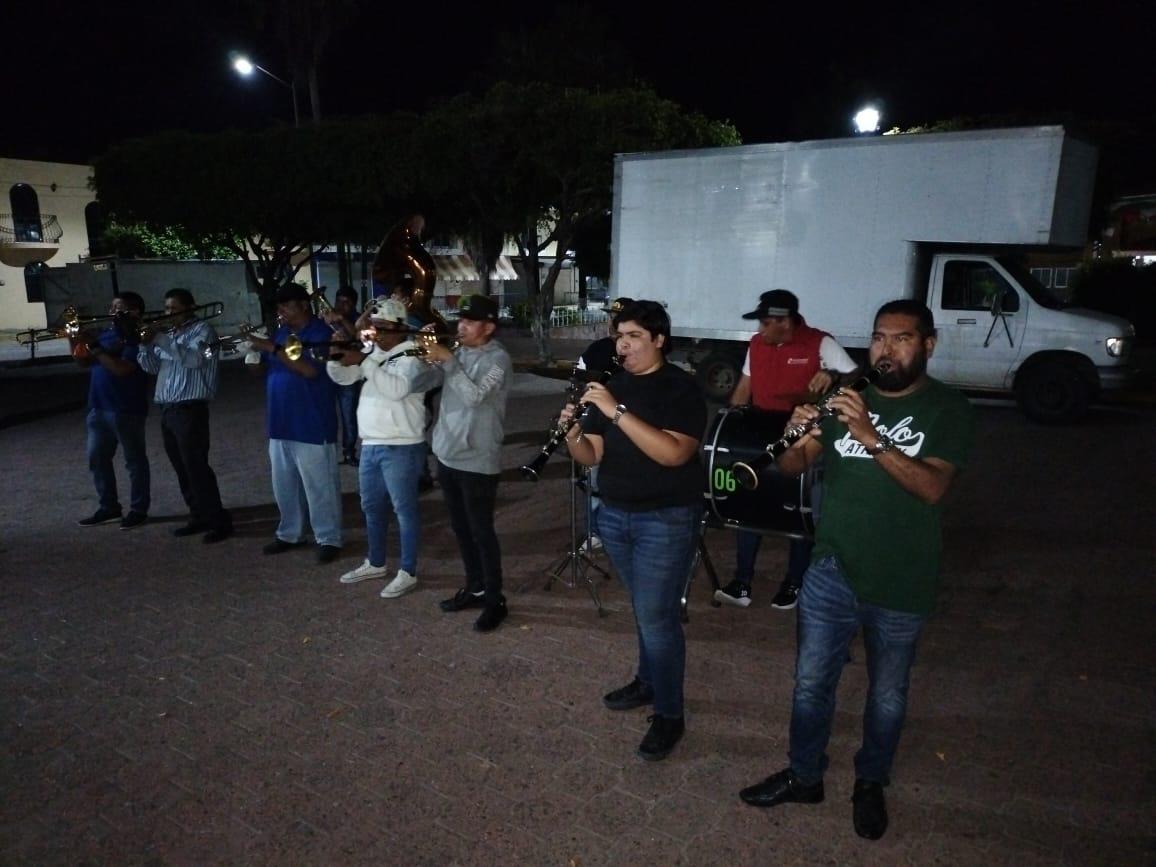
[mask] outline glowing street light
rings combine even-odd
[[[233,53],[231,57],[232,68],[243,77],[249,77],[257,70],[290,90],[292,99],[294,122],[295,127],[300,127],[298,104],[296,93],[295,82],[288,82],[261,66],[253,62],[243,54]]]
[[[854,115],[853,120],[854,127],[857,134],[864,135],[874,133],[878,131],[880,126],[881,115],[878,109],[872,106],[865,106]]]

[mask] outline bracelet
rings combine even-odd
[[[612,420],[612,425],[618,426],[622,417],[627,411],[627,407],[623,404],[618,404],[615,408],[616,412]]]

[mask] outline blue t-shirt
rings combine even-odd
[[[316,444],[335,443],[337,439],[336,386],[325,370],[325,361],[316,359],[314,352],[320,350],[323,358],[328,354],[324,347],[308,347],[301,357],[317,368],[318,376],[307,378],[293,371],[284,364],[280,356],[263,353],[264,361],[268,364],[267,389],[267,432],[269,438]],[[295,334],[304,343],[327,341],[332,333],[331,329],[319,319],[313,317],[306,326]],[[292,332],[288,326],[279,327],[273,337],[274,343],[284,345]]]
[[[101,348],[106,352],[133,363],[135,369],[128,375],[118,376],[96,361],[91,369],[88,408],[134,415],[147,415],[149,402],[148,387],[148,377],[137,364],[138,342],[127,343],[114,326],[100,332],[98,339]]]

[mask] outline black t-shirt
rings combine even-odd
[[[595,407],[582,422],[584,432],[603,436],[604,448],[598,478],[600,495],[609,504],[628,511],[642,511],[669,506],[692,505],[702,501],[704,486],[703,473],[697,449],[689,461],[678,467],[664,467],[645,455],[626,435]],[[685,434],[701,441],[707,418],[707,407],[694,378],[677,366],[667,363],[652,373],[638,376],[620,370],[606,385],[617,401],[627,407],[627,412],[658,428]]]

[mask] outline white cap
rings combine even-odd
[[[407,317],[407,312],[403,302],[390,298],[380,298],[369,307],[369,317],[371,321],[391,322],[404,324]]]

